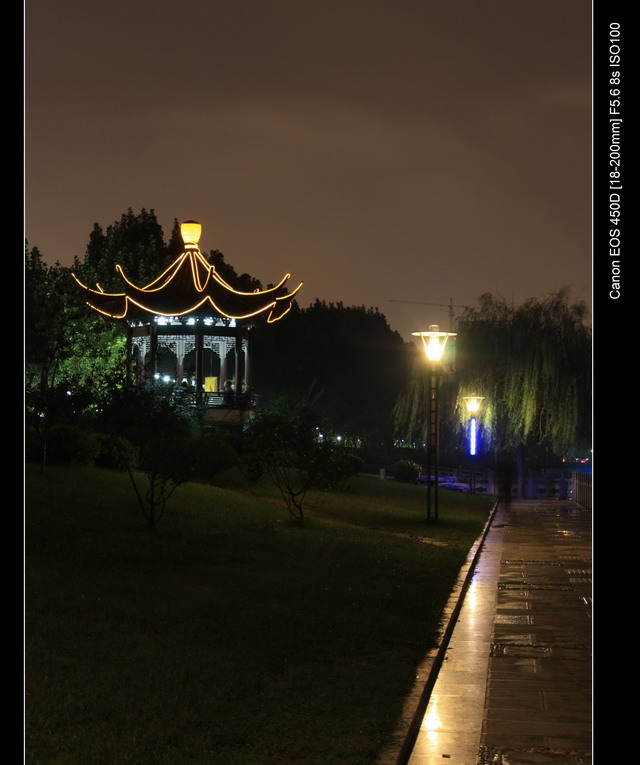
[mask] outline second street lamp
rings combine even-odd
[[[431,522],[432,512],[432,488],[433,490],[433,505],[435,522],[439,519],[439,413],[438,409],[439,379],[442,357],[448,338],[456,336],[457,333],[440,331],[438,324],[429,325],[429,331],[411,333],[412,335],[421,337],[426,357],[429,363],[430,380],[429,389],[429,417],[427,451],[427,521]]]
[[[474,395],[463,397],[466,404],[469,417],[469,428],[468,449],[471,460],[470,492],[475,494],[474,471],[474,459],[478,450],[478,439],[477,416],[483,397]]]

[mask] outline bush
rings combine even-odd
[[[116,455],[116,464],[122,457],[144,517],[152,527],[156,526],[164,513],[167,502],[179,485],[194,479],[199,455],[198,442],[193,433],[194,415],[188,408],[175,403],[165,389],[150,385],[123,389],[114,392],[110,400],[103,408],[100,420],[102,427],[113,436],[123,434],[136,449],[124,449]],[[136,469],[144,475],[133,473]],[[118,443],[114,437],[112,444]]]
[[[313,466],[316,476],[315,488],[329,490],[334,488],[343,480],[355,474],[362,469],[363,462],[358,456],[330,443],[319,443],[312,459]]]
[[[349,451],[345,456],[345,460],[349,466],[349,475],[355,475],[359,473],[364,471],[364,460],[358,455]]]
[[[249,479],[256,483],[263,476],[268,477],[277,487],[286,503],[291,516],[302,522],[304,517],[303,507],[306,495],[311,490],[328,490],[334,488],[341,480],[356,473],[361,463],[359,459],[320,434],[325,431],[313,401],[305,397],[258,410],[246,425],[244,431],[245,453],[240,460],[241,467]]]
[[[266,473],[267,467],[267,461],[262,453],[253,451],[245,453],[239,458],[238,465],[242,473],[249,484],[254,485],[260,481]]]
[[[341,481],[362,471],[364,467],[364,463],[361,457],[351,452],[348,452],[341,448],[332,447],[332,451],[331,458],[329,462],[329,472],[328,474],[330,479],[328,488],[331,488]]]
[[[210,481],[221,471],[238,464],[238,456],[236,450],[227,438],[217,432],[211,431],[202,433],[199,437],[194,437],[195,443],[194,452],[195,462],[194,466],[196,480],[206,482]]]
[[[52,427],[46,438],[46,459],[53,464],[63,465],[80,464],[92,464],[100,449],[99,443],[95,434],[76,425],[62,424]]]
[[[421,471],[421,467],[416,463],[409,460],[401,460],[394,465],[394,476],[395,480],[408,483],[416,483]]]
[[[137,464],[138,460],[138,450],[128,439],[118,436],[111,436],[103,434],[98,434],[97,439],[99,447],[99,451],[95,458],[95,464],[97,467],[122,471],[126,470],[128,466]]]

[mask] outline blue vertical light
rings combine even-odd
[[[475,417],[470,418],[469,437],[469,454],[474,457],[477,453],[477,421]]]

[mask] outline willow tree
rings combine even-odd
[[[479,308],[469,308],[458,320],[455,361],[452,373],[444,378],[441,400],[442,422],[460,428],[468,419],[464,397],[474,394],[485,396],[478,419],[493,450],[542,446],[558,456],[573,454],[589,446],[591,418],[591,331],[587,323],[587,308],[582,302],[571,302],[568,288],[564,288],[542,300],[532,298],[517,306],[486,293],[479,298]],[[396,410],[402,431],[414,439],[421,434],[426,403],[426,374],[417,369],[398,403]],[[447,409],[454,417],[447,418]]]

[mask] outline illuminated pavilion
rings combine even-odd
[[[268,323],[278,321],[290,310],[292,302],[302,283],[289,293],[284,289],[289,273],[273,288],[249,293],[237,291],[224,281],[198,249],[202,225],[188,220],[180,225],[185,250],[164,272],[148,285],[140,287],[129,281],[120,265],[115,266],[123,286],[122,292],[107,293],[97,284],[95,290],[86,286],[74,275],[77,282],[87,293],[87,304],[94,310],[106,316],[126,323],[128,344],[128,377],[140,380],[165,376],[173,383],[195,391],[196,400],[215,408],[242,410],[249,408],[249,399],[242,394],[250,389],[251,328],[256,317],[265,316]],[[226,379],[234,382],[233,394],[222,392]]]

